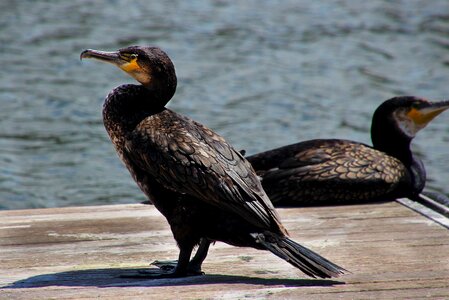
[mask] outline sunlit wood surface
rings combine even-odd
[[[300,299],[422,299],[427,297],[449,299],[449,230],[396,202],[378,204],[311,208],[279,209],[284,223],[293,238],[347,269],[353,273],[334,280],[320,280],[307,278],[302,273],[269,252],[229,246],[218,242],[212,247],[202,269],[207,275],[177,279],[162,279],[156,280],[121,278],[119,274],[130,274],[148,266],[153,260],[176,259],[178,251],[166,221],[153,206],[139,204],[8,211],[0,211],[0,299],[74,299],[103,297],[109,299],[239,299],[243,298]]]

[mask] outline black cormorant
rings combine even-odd
[[[289,145],[247,157],[261,179],[263,187],[275,206],[297,206],[342,204],[367,202],[377,200],[391,200],[401,197],[415,198],[424,189],[426,174],[422,161],[412,154],[410,144],[416,133],[423,128],[435,117],[449,107],[449,101],[437,102],[433,103],[417,97],[405,96],[389,99],[379,106],[373,115],[371,133],[373,147],[357,142],[338,139],[316,139]]]
[[[111,52],[87,50],[81,53],[81,58],[93,58],[114,64],[136,79],[141,85],[123,85],[116,88],[105,99],[103,110],[104,125],[117,152],[138,185],[156,207],[166,218],[180,249],[177,265],[173,272],[159,274],[152,277],[178,277],[200,273],[201,264],[208,252],[204,249],[189,263],[192,250],[201,240],[220,241],[237,246],[246,246],[264,250],[268,250],[298,268],[309,276],[326,278],[340,276],[345,270],[288,238],[287,230],[282,226],[278,215],[263,189],[257,176],[249,163],[220,136],[204,126],[186,117],[169,110],[165,106],[175,93],[177,81],[173,64],[167,55],[158,47],[142,47],[134,46]]]

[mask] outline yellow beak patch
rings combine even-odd
[[[129,62],[121,65],[120,68],[124,71],[128,73],[134,72],[135,71],[139,69],[140,69],[140,67],[137,62],[137,58],[134,58]]]

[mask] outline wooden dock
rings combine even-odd
[[[447,228],[396,202],[381,204],[289,209],[279,209],[284,223],[294,239],[353,272],[335,280],[319,280],[307,278],[299,271],[270,253],[247,248],[238,248],[219,243],[212,247],[202,269],[207,275],[180,279],[162,279],[156,280],[121,278],[119,274],[129,274],[148,267],[153,260],[173,259],[177,257],[178,251],[166,221],[152,206],[139,204],[8,211],[0,211],[0,299],[75,299],[96,298],[119,299],[239,299],[243,298],[274,299],[449,299],[449,232]]]

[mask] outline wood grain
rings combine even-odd
[[[127,299],[223,299],[250,298],[317,299],[386,298],[409,299],[429,297],[442,299],[449,298],[449,230],[396,202],[380,204],[286,209],[279,209],[283,222],[294,239],[347,269],[353,273],[336,280],[316,280],[303,277],[302,273],[270,253],[247,248],[238,248],[219,243],[212,246],[203,268],[205,276],[171,279],[149,280],[122,278],[118,275],[135,273],[138,269],[147,268],[153,260],[176,259],[178,250],[165,219],[150,205],[121,205],[4,211],[0,211],[0,299],[75,299],[90,298]]]

